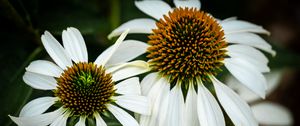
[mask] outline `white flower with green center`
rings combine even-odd
[[[262,73],[269,72],[268,60],[264,54],[258,50],[266,51],[274,56],[275,54],[270,45],[256,33],[265,34],[270,33],[261,27],[251,23],[231,18],[223,20],[219,20],[215,18],[210,14],[200,9],[201,3],[197,0],[182,1],[174,0],[175,8],[171,8],[168,4],[160,0],[145,0],[143,1],[134,1],[137,8],[155,19],[143,18],[130,20],[114,30],[108,37],[109,38],[120,35],[125,29],[130,28],[130,33],[138,33],[149,34],[148,47],[147,49],[150,66],[153,72],[147,75],[141,82],[142,88],[142,94],[150,98],[152,102],[151,116],[140,116],[140,125],[145,126],[225,126],[225,121],[223,113],[224,111],[236,126],[253,126],[258,125],[248,104],[229,88],[217,79],[217,75],[222,75],[226,69],[245,86],[263,98],[265,97],[266,85],[266,80]]]
[[[21,111],[18,117],[9,116],[16,124],[24,126],[42,126],[46,125],[57,126],[66,126],[68,118],[72,117],[79,120],[75,126],[86,126],[85,120],[88,118],[96,119],[96,126],[106,126],[105,121],[100,117],[110,112],[123,126],[139,126],[138,122],[129,114],[118,106],[140,114],[149,114],[150,110],[148,98],[141,95],[140,83],[138,78],[133,76],[149,71],[149,67],[147,63],[143,61],[135,61],[127,62],[144,53],[147,47],[146,44],[138,43],[134,41],[128,40],[123,41],[129,31],[127,30],[119,37],[115,44],[106,50],[93,62],[88,62],[88,55],[84,39],[78,30],[74,28],[69,28],[62,33],[63,47],[47,30],[41,38],[43,45],[50,56],[56,64],[48,61],[42,60],[33,61],[26,69],[26,73],[23,77],[24,82],[33,88],[43,90],[53,90],[54,97],[47,96],[35,99],[25,105]],[[51,112],[55,107],[57,110]]]

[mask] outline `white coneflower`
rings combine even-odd
[[[249,103],[252,110],[256,119],[259,123],[260,124],[266,126],[292,126],[293,124],[293,120],[292,113],[285,107],[277,103],[260,99],[260,97],[248,89],[246,88],[238,81],[234,78],[235,77],[230,76],[226,79],[226,84],[227,82],[228,86],[235,90],[241,97]],[[267,82],[268,86],[267,95],[271,94],[272,92],[278,88],[279,84],[284,72],[283,70],[275,70],[270,73],[266,74],[265,75]]]
[[[171,8],[168,4],[163,1],[157,0],[147,0],[143,1],[135,1],[135,5],[143,12],[154,18],[142,18],[130,20],[114,30],[108,37],[110,38],[117,36],[127,28],[131,29],[130,33],[140,33],[149,34],[148,51],[149,64],[153,72],[146,76],[142,82],[142,93],[150,98],[152,102],[152,112],[150,116],[141,116],[140,121],[141,125],[159,126],[220,126],[225,125],[223,113],[219,103],[235,125],[253,126],[258,124],[254,117],[248,104],[229,88],[224,84],[218,80],[216,75],[222,75],[222,70],[226,69],[247,87],[262,97],[265,97],[266,81],[262,73],[269,71],[268,60],[264,54],[257,49],[260,49],[275,55],[275,51],[273,51],[268,43],[255,33],[268,34],[270,33],[261,27],[251,23],[233,18],[222,20],[218,20],[208,13],[201,10],[200,7],[201,3],[197,0],[182,1],[174,0],[175,8]],[[187,91],[187,94],[182,93]]]
[[[24,106],[20,113],[19,117],[9,116],[16,124],[24,126],[42,126],[46,125],[57,126],[66,126],[68,117],[77,118],[76,126],[86,126],[85,122],[87,118],[96,119],[96,126],[107,126],[101,116],[108,112],[112,113],[121,124],[125,126],[139,126],[138,122],[129,114],[118,106],[120,106],[134,112],[142,114],[150,114],[149,102],[145,96],[141,96],[139,78],[131,77],[148,71],[148,66],[146,62],[142,61],[136,61],[128,62],[137,56],[143,53],[146,48],[145,44],[137,43],[133,41],[123,41],[128,32],[128,29],[121,35],[114,45],[106,50],[93,62],[88,62],[88,55],[84,39],[78,30],[74,28],[69,28],[63,31],[62,36],[64,48],[47,30],[41,38],[43,45],[50,56],[56,64],[48,61],[42,60],[33,61],[26,69],[26,74],[23,76],[24,82],[33,88],[43,90],[52,90],[54,94],[54,98],[49,96],[35,99]],[[126,47],[130,47],[135,51],[128,51],[131,53],[126,53]],[[50,112],[49,107],[58,109]]]

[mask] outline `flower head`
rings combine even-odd
[[[208,75],[212,74],[214,75],[220,71],[220,67],[224,65],[222,62],[226,56],[226,50],[227,44],[224,39],[224,33],[221,28],[217,21],[208,14],[195,8],[180,8],[176,8],[171,12],[169,12],[168,16],[165,16],[156,23],[157,28],[153,30],[153,34],[148,36],[150,40],[148,42],[150,46],[148,49],[149,54],[148,57],[150,59],[150,63],[155,71],[159,71],[162,75],[170,77],[170,82],[177,81],[192,80],[196,77],[199,77],[203,80],[207,80]]]
[[[148,34],[148,42],[147,55],[152,72],[145,77],[141,82],[142,88],[142,93],[150,98],[152,102],[152,114],[149,116],[141,116],[140,121],[141,125],[160,126],[196,126],[200,125],[205,126],[219,126],[226,125],[221,106],[235,125],[259,125],[254,117],[248,104],[229,88],[217,79],[218,75],[222,75],[224,71],[228,71],[244,85],[260,96],[265,98],[266,85],[266,81],[262,73],[269,71],[268,60],[260,50],[265,51],[275,56],[275,54],[270,45],[258,35],[254,33],[269,34],[269,32],[260,26],[234,18],[229,18],[224,20],[220,20],[214,17],[200,8],[201,4],[198,0],[174,0],[175,7],[173,8],[163,1],[158,0],[154,1],[145,0],[143,1],[134,1],[137,8],[155,19],[143,18],[130,20],[117,28],[107,37],[110,38],[118,35],[128,28],[131,29],[130,33],[139,33]]]
[[[41,36],[44,47],[56,64],[45,60],[40,60],[34,61],[26,68],[26,72],[23,78],[26,84],[36,89],[53,91],[54,97],[49,96],[35,99],[24,106],[20,113],[19,117],[9,116],[16,124],[29,126],[46,125],[53,125],[66,126],[68,118],[72,117],[79,120],[75,126],[85,126],[85,122],[86,118],[95,118],[97,126],[106,124],[102,117],[108,112],[112,113],[121,124],[125,126],[138,126],[137,121],[129,114],[119,107],[120,106],[131,111],[143,114],[149,114],[150,111],[147,98],[141,95],[140,87],[138,78],[133,76],[149,71],[148,65],[142,61],[136,61],[128,62],[144,52],[135,50],[135,53],[126,53],[126,47],[130,46],[144,50],[146,49],[145,44],[135,44],[134,41],[123,41],[128,32],[128,29],[120,36],[116,43],[106,50],[93,62],[89,62],[86,46],[82,36],[78,30],[74,28],[69,28],[64,30],[62,35],[64,48],[62,47],[56,39],[47,31]],[[55,108],[55,111],[50,111]],[[123,56],[122,59],[118,57]]]

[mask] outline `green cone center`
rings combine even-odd
[[[111,98],[114,94],[114,84],[111,74],[107,74],[102,66],[98,66],[92,63],[75,63],[72,67],[68,67],[64,72],[57,80],[57,85],[58,83],[57,89],[53,92],[55,92],[55,96],[59,97],[62,104],[64,108],[71,110],[72,114],[77,115],[85,115],[89,116],[96,112],[100,113],[106,111],[106,104],[112,102]]]

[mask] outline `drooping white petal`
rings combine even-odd
[[[130,77],[147,72],[150,69],[148,63],[147,63],[143,61],[135,61],[131,62],[125,63],[107,69],[107,72],[112,73],[112,79],[115,81],[117,81]]]
[[[150,113],[150,103],[147,97],[138,95],[120,95],[122,96],[118,96],[114,97],[115,102],[122,107],[134,112],[145,115],[149,115]]]
[[[191,8],[195,8],[200,9],[201,7],[201,2],[198,0],[173,0],[174,3],[177,8],[182,7],[182,8],[186,7]]]
[[[168,100],[170,89],[170,84],[164,78],[160,78],[153,86],[149,92],[147,96],[148,97],[150,101],[151,111],[151,115],[141,115],[140,120],[140,125],[143,126],[155,126],[160,124],[161,123],[163,124],[165,120],[167,107],[168,107]]]
[[[86,45],[82,36],[78,29],[71,27],[63,31],[62,36],[63,44],[66,51],[74,62],[76,63],[81,62],[88,62],[88,55]]]
[[[96,121],[96,126],[107,126],[107,125],[103,119],[101,117],[98,112],[95,112],[94,114]]]
[[[254,58],[256,57],[258,61],[265,63],[269,62],[268,61],[268,58],[260,51],[250,46],[241,44],[236,44],[232,45],[229,45],[227,48],[228,51],[230,55],[236,55],[241,54],[238,56],[245,56],[250,58]]]
[[[125,38],[129,31],[129,29],[125,30],[117,40],[115,43],[111,48],[112,49],[106,50],[101,54],[98,56],[94,63],[100,66],[100,65],[105,66],[108,61],[113,55],[116,51]]]
[[[38,98],[31,101],[25,105],[22,109],[20,113],[20,117],[27,116],[34,116],[39,115],[43,113],[51,106],[55,103],[56,99],[55,97],[40,97],[42,98]]]
[[[145,43],[140,41],[134,40],[124,40],[119,47],[107,63],[108,64],[112,65],[120,63],[124,63],[133,59],[137,57],[146,52],[147,48],[148,48],[148,44]]]
[[[282,126],[293,125],[293,120],[292,115],[290,111],[284,107],[278,104],[270,102],[262,102],[251,106],[251,107],[255,117],[258,121],[260,124],[267,125],[275,125]]]
[[[211,79],[214,85],[217,97],[218,97],[219,101],[223,107],[225,111],[232,121],[236,126],[258,126],[258,124],[254,117],[254,116],[250,108],[247,103],[243,100],[235,93],[229,88],[224,84],[219,81],[214,77],[211,77]]]
[[[230,43],[237,43],[246,45],[255,47],[256,48],[260,49],[269,53],[273,56],[277,55],[275,54],[277,53],[273,50],[272,49],[271,45],[268,43],[262,38],[260,36],[253,33],[241,32],[243,33],[226,34],[225,35],[225,40]]]
[[[47,31],[41,36],[42,42],[46,50],[51,57],[57,65],[61,67],[62,69],[66,69],[68,65],[69,66],[72,66],[72,62],[71,59],[59,42]]]
[[[159,110],[154,112],[157,113],[157,117],[154,117],[153,115],[151,122],[155,122],[155,123],[152,124],[158,123],[152,120],[156,119],[154,118],[158,118],[158,120],[159,126],[163,126],[167,124],[165,123],[168,123],[167,116],[169,110],[168,109],[170,101],[170,87],[168,84],[167,87],[166,85],[162,91],[164,92],[162,92],[160,97],[163,97],[161,98],[160,99],[159,104],[155,104],[160,106],[156,106],[159,108],[155,110]]]
[[[135,1],[135,4],[137,7],[139,9],[146,14],[147,14],[152,17],[158,20],[164,16],[162,15],[168,14],[169,11],[171,11],[171,8],[166,2],[158,0],[145,0],[143,1]]]
[[[87,126],[85,125],[86,117],[87,116],[80,116],[80,117],[79,121],[74,125],[76,126]]]
[[[163,119],[165,123],[164,122],[164,126],[183,126],[185,123],[186,122],[184,116],[185,118],[185,112],[184,99],[183,94],[181,88],[179,84],[175,84],[177,85],[170,91],[169,98],[169,102],[167,108],[165,119]]]
[[[67,120],[70,114],[69,112],[65,112],[65,113],[61,115],[59,117],[58,116],[56,120],[54,120],[53,124],[52,122],[50,126],[66,126],[67,124]]]
[[[10,116],[9,114],[9,116],[17,125],[24,126],[45,126],[50,124],[65,112],[66,111],[62,108],[59,109],[52,112],[47,113],[39,115],[31,116],[18,117]]]
[[[229,34],[243,32],[249,32],[258,33],[267,34],[269,35],[270,33],[266,30],[260,26],[257,25],[246,21],[238,20],[226,20],[228,21],[221,22],[221,25],[225,33],[225,34]]]
[[[185,106],[186,112],[186,125],[189,126],[197,126],[201,125],[199,123],[197,109],[197,94],[192,83],[191,83],[188,90],[186,98],[186,102]]]
[[[51,90],[56,88],[57,84],[56,85],[56,80],[52,77],[43,75],[30,72],[26,71],[23,77],[24,82],[33,88],[43,90]]]
[[[268,60],[266,56],[262,53],[256,49],[252,47],[244,45],[238,44],[234,45],[232,45],[228,46],[228,55],[233,58],[237,58],[242,59],[248,62],[257,67],[257,69],[261,72],[269,72],[270,70],[270,69],[267,64],[268,62]]]
[[[234,77],[230,75],[230,76],[226,78],[226,83],[228,86],[229,87],[237,92],[241,98],[248,102],[251,102],[261,99],[260,96],[255,93],[247,88],[247,87],[240,82]]]
[[[252,102],[260,99],[260,97],[256,94],[247,88],[243,85],[235,78],[232,76],[230,76],[226,78],[226,84],[228,84],[228,86],[236,91],[241,97],[242,98],[248,102]],[[278,87],[280,79],[281,79],[282,71],[280,70],[274,70],[276,71],[271,71],[271,73],[264,74],[265,78],[266,78],[268,87],[266,95],[270,94],[271,93]]]
[[[126,22],[117,28],[112,31],[108,36],[108,39],[112,39],[111,38],[119,35],[127,29],[130,29],[129,33],[133,33],[148,34],[152,33],[152,29],[156,28],[155,20],[148,18],[150,19],[146,18],[140,18],[138,19],[134,19],[127,22]]]
[[[135,119],[129,114],[120,108],[116,106],[109,104],[107,106],[108,109],[116,118],[123,126],[139,126],[139,125]]]
[[[237,17],[233,16],[235,17],[230,17],[225,19],[220,22],[223,22],[230,21],[237,20]]]
[[[41,74],[54,77],[59,77],[63,71],[62,69],[53,63],[49,61],[43,60],[37,60],[32,62],[31,62],[27,68],[26,66],[26,70],[30,72],[35,73]]]
[[[238,80],[248,88],[260,96],[260,97],[265,98],[266,89],[267,87],[267,83],[263,75],[257,70],[253,66],[253,65],[243,60],[242,60],[235,58],[228,58],[224,60],[224,63],[226,67],[234,77]]]
[[[225,122],[222,111],[218,103],[214,97],[207,88],[203,85],[201,81],[198,81],[198,90],[197,107],[197,111],[199,119],[200,125],[203,126],[225,126]]]
[[[143,80],[141,82],[141,91],[142,95],[147,96],[149,91],[150,91],[153,86],[158,80],[157,75],[159,73],[151,73],[149,74],[143,78]]]
[[[265,74],[265,76],[267,81],[268,87],[267,91],[267,95],[271,93],[279,86],[280,82],[280,81],[282,78],[282,76],[284,71],[282,70],[273,70],[269,73]]]
[[[116,85],[115,84],[116,92],[116,93],[121,94],[140,95],[141,93],[141,88],[139,82],[139,78],[137,77],[132,77],[134,78],[130,78],[125,80],[121,82]]]

